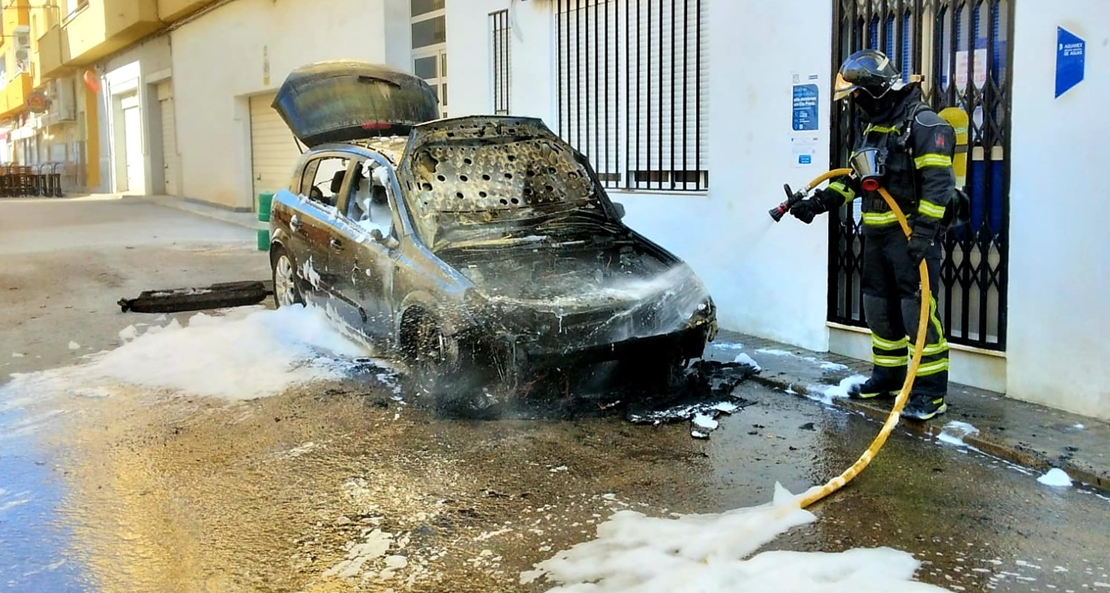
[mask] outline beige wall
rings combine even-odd
[[[293,68],[315,61],[347,58],[389,63],[410,71],[407,29],[407,9],[403,25],[387,27],[387,15],[401,15],[400,6],[407,6],[407,0],[327,0],[327,10],[320,10],[320,0],[240,0],[223,6],[172,32],[174,88],[184,196],[232,207],[247,208],[253,207],[248,102],[249,95],[275,91]],[[264,55],[268,56],[269,80],[265,78]]]

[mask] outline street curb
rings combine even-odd
[[[1043,473],[1053,468],[1059,468],[1067,472],[1070,478],[1104,494],[1110,494],[1110,479],[1064,459],[1053,459],[1046,455],[1028,448],[1019,443],[1009,443],[999,439],[986,436],[981,432],[962,437],[963,442],[989,455],[1014,464]],[[766,386],[785,390],[789,389],[803,397],[810,393],[807,386],[793,380],[785,373],[776,373],[772,376],[764,376],[760,371],[750,377],[755,381]],[[888,418],[890,411],[877,406],[843,398],[832,398],[834,406],[861,413],[875,420],[882,422]],[[897,424],[918,435],[934,438],[943,431],[941,427],[931,421],[921,422],[901,422]]]

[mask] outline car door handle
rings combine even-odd
[[[332,238],[329,243],[330,243],[331,247],[336,250],[342,250],[343,248],[343,244],[338,239],[334,238]]]
[[[290,226],[293,231],[298,231],[302,228],[302,224],[298,216],[299,215],[294,214],[290,220]]]

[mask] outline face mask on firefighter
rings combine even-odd
[[[886,169],[886,152],[878,148],[862,148],[850,158],[850,166],[860,180],[862,188],[867,191],[878,191],[880,184],[880,179],[885,175]]]

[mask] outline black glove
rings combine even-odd
[[[919,267],[921,262],[925,257],[928,250],[932,247],[934,242],[931,236],[915,232],[910,238],[908,243],[907,250],[911,262],[915,267]]]
[[[810,198],[801,201],[796,204],[790,209],[790,213],[805,224],[809,224],[814,220],[815,216],[826,211],[824,206],[818,199]]]

